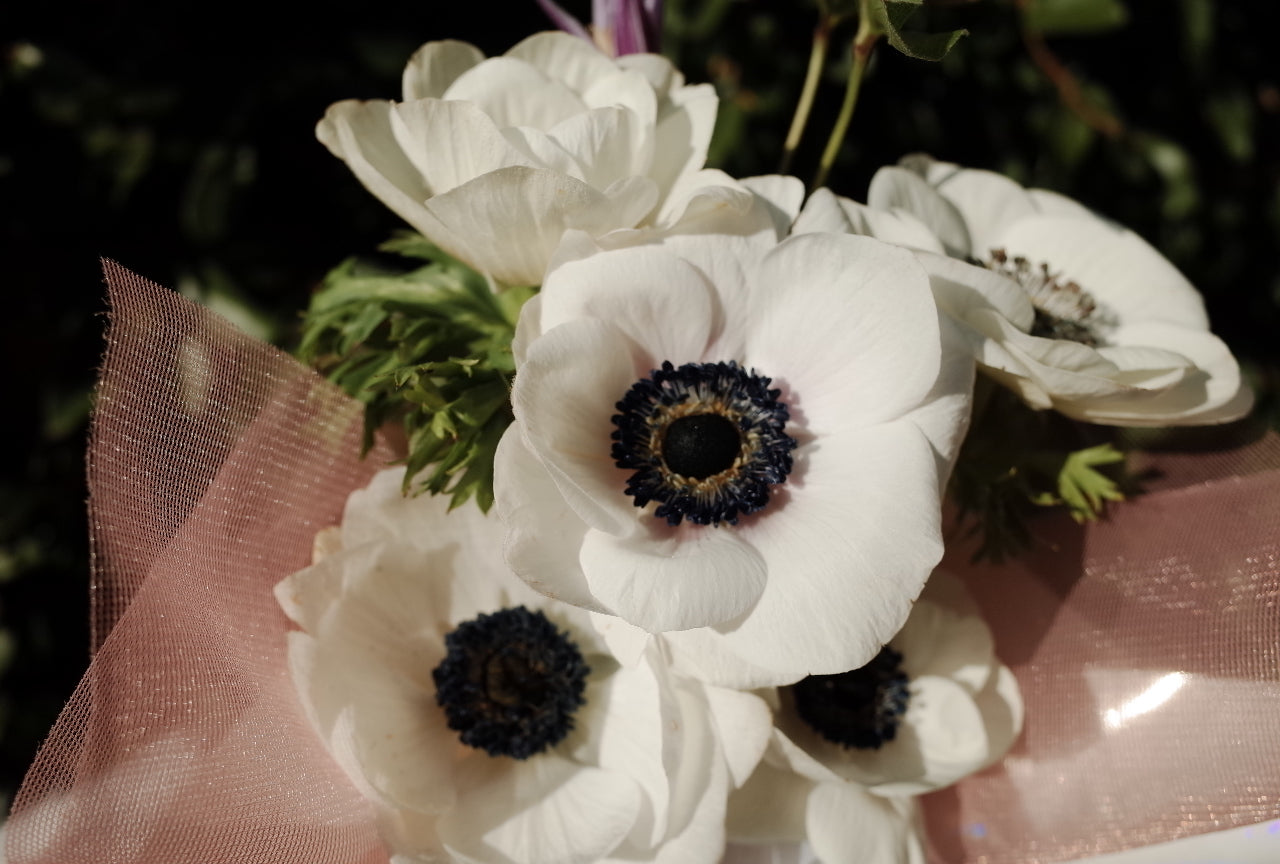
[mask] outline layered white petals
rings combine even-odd
[[[820,190],[810,198],[795,225],[795,231],[849,231],[918,250],[932,278],[938,303],[956,323],[983,371],[1018,393],[1027,404],[1095,423],[1137,426],[1185,425],[1228,422],[1246,414],[1253,401],[1231,352],[1210,333],[1201,296],[1176,268],[1140,237],[1054,192],[1025,189],[1005,176],[912,156],[898,166],[882,168],[872,180],[867,208]],[[1028,262],[1028,282],[1056,279],[1058,298],[1042,308],[1061,313],[1053,303],[1070,303],[1072,295],[1092,298],[1066,317],[1080,315],[1098,345],[1054,337],[1030,336],[1039,300],[1012,278],[962,261],[990,262],[999,255]],[[928,253],[941,251],[952,258],[951,263]]]
[[[990,633],[959,581],[941,570],[933,575],[900,633],[887,644],[902,655],[901,670],[908,678],[908,700],[894,737],[874,749],[850,748],[830,740],[798,715],[790,691],[779,691],[775,737],[771,746],[771,761],[817,784],[857,783],[877,795],[893,797],[918,795],[942,788],[999,760],[1021,731],[1022,705],[1015,679],[995,657]]]
[[[697,186],[712,183],[711,175],[690,187],[705,160],[718,103],[710,85],[688,86],[667,60],[654,56],[613,61],[585,41],[563,33],[541,33],[524,40],[501,57],[484,59],[475,47],[456,41],[427,43],[411,59],[403,75],[404,103],[346,101],[331,107],[317,128],[318,138],[351,168],[361,183],[422,234],[453,255],[506,284],[539,284],[562,234],[575,229],[596,237],[619,229],[669,227],[687,211]]]
[[[631,861],[677,861],[687,854],[714,861],[723,845],[723,820],[731,774],[750,773],[767,737],[768,718],[750,701],[718,699],[715,720],[703,685],[674,677],[658,646],[621,631],[604,637],[586,611],[547,600],[510,574],[502,560],[502,524],[471,507],[449,512],[445,497],[404,498],[400,490],[404,470],[385,471],[349,499],[341,529],[326,535],[324,558],[276,586],[282,608],[302,630],[289,634],[290,667],[305,710],[336,760],[377,807],[384,837],[398,862],[444,860],[515,864],[607,861],[616,853]],[[477,616],[519,606],[542,613],[577,646],[588,669],[584,704],[575,712],[568,736],[525,759],[496,756],[461,744],[437,701],[434,671],[446,654],[446,635]],[[725,749],[718,738],[721,729],[743,733],[748,743]],[[610,644],[624,646],[624,656],[614,656]],[[575,599],[591,599],[582,584]]]
[[[498,511],[508,523],[507,556],[512,568],[538,590],[608,611],[654,633],[665,633],[676,667],[725,687],[789,683],[807,674],[842,671],[867,661],[900,626],[924,580],[940,556],[939,498],[967,417],[972,364],[954,362],[962,349],[953,333],[944,338],[928,275],[908,252],[867,238],[810,234],[775,245],[776,232],[789,223],[799,197],[789,180],[769,179],[754,183],[773,210],[767,232],[744,235],[669,235],[655,242],[611,249],[587,238],[566,256],[522,314],[515,341],[518,369],[512,400],[517,420],[495,463]],[[770,377],[791,415],[786,432],[796,440],[793,470],[762,513],[742,517],[735,526],[667,525],[624,493],[631,471],[616,467],[611,450],[617,401],[661,364],[729,362]],[[518,483],[559,493],[546,511],[579,521],[575,527],[551,527],[549,517],[517,514],[534,497],[515,488]],[[539,552],[539,542],[566,547]]]

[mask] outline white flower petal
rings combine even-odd
[[[768,582],[753,612],[738,623],[721,627],[729,647],[750,663],[799,678],[809,674],[836,674],[865,664],[905,622],[911,603],[941,554],[939,489],[936,464],[931,447],[916,427],[905,421],[827,437],[804,455],[803,478],[786,486],[775,507],[739,525],[738,533],[761,553],[768,569]]]
[[[528,37],[507,52],[506,57],[522,60],[540,71],[544,77],[564,82],[574,93],[583,94],[597,81],[616,72],[616,65],[589,42],[562,32],[541,32]]]
[[[654,162],[651,174],[665,195],[675,189],[680,179],[700,169],[705,162],[718,109],[718,100],[713,85],[704,84],[684,87],[669,93],[669,101],[659,105],[659,113],[654,132]]]
[[[545,469],[524,443],[518,426],[512,425],[506,431],[497,448],[494,469],[495,501],[497,513],[508,529],[504,549],[508,565],[536,591],[550,598],[592,611],[603,611],[604,607],[589,591],[577,559],[577,553],[588,528],[568,506]],[[545,574],[555,574],[554,583],[546,581]]]
[[[657,120],[658,98],[652,86],[641,72],[617,68],[595,80],[582,94],[583,101],[590,108],[622,107],[628,109],[644,128],[652,129]]]
[[[486,113],[498,127],[521,126],[548,129],[584,110],[586,106],[578,94],[560,81],[548,78],[527,62],[508,56],[488,59],[463,73],[447,88],[442,98],[448,100],[469,101]]]
[[[821,188],[812,194],[795,222],[791,233],[847,233],[870,236],[892,244],[942,255],[944,251],[942,243],[926,224],[905,210],[884,211],[874,209],[843,197],[835,196],[829,189]]]
[[[390,102],[362,102],[348,100],[331,105],[316,129],[317,137],[333,154],[344,161],[363,185],[389,208],[420,232],[432,223],[421,203],[432,194],[424,179],[400,147],[392,127],[395,105]]]
[[[606,107],[578,113],[550,129],[547,134],[559,144],[580,166],[582,179],[596,188],[603,190],[618,180],[647,173],[652,156],[651,143],[646,134],[648,128],[632,110],[620,107]]]
[[[451,853],[464,861],[487,864],[588,864],[609,854],[627,836],[640,808],[640,793],[635,784],[613,772],[577,764],[549,753],[523,760],[499,760],[483,756],[466,761],[467,773],[458,805],[439,819],[439,834]]]
[[[964,258],[974,246],[970,237],[970,229],[955,206],[918,175],[904,168],[890,166],[879,169],[873,177],[868,190],[867,204],[871,209],[891,213],[902,211],[926,225],[937,238],[948,255]]]
[[[914,829],[907,817],[885,799],[870,794],[856,784],[846,783],[821,783],[814,786],[808,797],[806,811],[806,826],[808,839],[817,857],[825,864],[910,864]]]
[[[984,261],[994,249],[1000,248],[1007,238],[1006,229],[1036,214],[1036,207],[1029,193],[1013,180],[995,172],[972,169],[957,169],[946,173],[931,172],[930,181],[939,193],[951,203],[962,216],[970,237],[970,246],[967,253]]]
[[[403,103],[396,106],[392,119],[392,127],[402,150],[413,162],[426,181],[431,194],[441,194],[490,171],[518,165],[537,167],[537,163],[515,148],[485,113],[471,103],[430,99]]]
[[[956,577],[940,569],[931,576],[903,627],[891,641],[892,647],[903,655],[903,670],[912,678],[928,675],[947,678],[959,682],[974,695],[987,685],[994,656],[994,640],[977,607]]]
[[[1140,320],[1159,321],[1200,330],[1209,328],[1203,302],[1193,286],[1172,264],[1134,232],[1118,228],[1098,219],[1041,216],[1024,219],[1007,227],[1000,240],[1010,255],[1021,255],[1036,263],[1044,262],[1064,279],[1076,282],[1105,308],[1124,321]]]
[[[744,614],[760,596],[766,581],[765,565],[758,553],[728,530],[685,524],[673,529],[657,519],[645,519],[632,534],[620,537],[590,529],[583,543],[580,560],[593,595],[626,620],[653,633],[719,624]]]
[[[565,264],[549,275],[541,293],[539,331],[544,332],[576,318],[592,318],[610,323],[645,350],[643,375],[667,360],[677,365],[702,360],[704,352],[720,322],[715,297],[702,273],[690,264],[660,247],[639,247]],[[608,412],[634,380],[608,400]],[[601,345],[604,351],[617,354],[617,342]]]
[[[1028,332],[1034,323],[1034,308],[1027,293],[1012,280],[991,270],[941,255],[920,253],[917,258],[929,274],[931,287],[939,307],[959,323],[964,324],[971,312],[977,309],[993,309],[1019,329]]]
[[[717,738],[721,742],[734,786],[740,787],[745,783],[759,763],[769,742],[772,724],[770,708],[758,695],[725,688],[707,687],[706,694],[712,718],[717,730]]]
[[[765,762],[760,765],[744,786],[730,794],[726,828],[731,839],[751,843],[797,842],[804,838],[805,801],[813,784],[809,779]]]
[[[626,471],[617,467],[611,455],[612,416],[617,402],[641,374],[646,374],[649,358],[634,356],[638,349],[613,325],[590,319],[578,319],[556,327],[531,344],[512,391],[512,406],[528,446],[544,465],[569,505],[590,526],[617,534],[631,532],[640,514],[625,493]]]
[[[891,774],[875,791],[889,795],[918,794],[947,786],[989,764],[992,756],[991,746],[983,716],[969,691],[959,683],[948,678],[926,675],[912,679],[912,694],[904,725],[910,727],[923,760],[924,773],[920,779],[897,783]]]
[[[747,355],[760,373],[773,378],[804,429],[814,435],[891,420],[918,406],[939,377],[941,348],[936,309],[927,275],[909,252],[869,238],[846,235],[813,235],[796,236],[781,244],[765,258],[750,280],[748,301],[726,306],[738,314],[726,318],[726,331],[747,333]],[[809,314],[795,314],[799,304],[809,309]]]
[[[782,175],[765,175],[745,178],[739,182],[764,202],[775,226],[777,240],[787,237],[792,224],[797,217],[804,198],[804,184],[796,178]]]
[[[486,173],[448,192],[428,199],[423,208],[432,219],[423,232],[448,252],[508,285],[534,285],[542,283],[545,265],[567,227],[582,228],[596,234],[617,226],[613,220],[630,214],[620,213],[616,202],[586,184],[560,172],[522,167],[509,167]]]
[[[461,75],[484,60],[484,54],[471,44],[454,40],[445,40],[426,43],[414,53],[407,64],[402,77],[403,99],[407,101],[429,98],[440,98],[452,83]]]

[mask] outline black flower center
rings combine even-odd
[[[827,740],[848,748],[876,749],[894,738],[909,701],[908,678],[901,670],[902,655],[886,645],[870,662],[861,668],[840,674],[808,676],[790,687],[798,715]]]
[[[1061,274],[1052,274],[1047,263],[1034,265],[1024,256],[1011,256],[1003,249],[993,249],[989,258],[982,265],[1013,280],[1026,292],[1034,307],[1034,320],[1030,333],[1035,336],[1073,341],[1095,348],[1104,342],[1103,333],[1112,323],[1093,297],[1073,281],[1063,279]]]
[[[493,755],[525,759],[558,743],[573,729],[573,715],[585,701],[583,694],[589,669],[576,645],[541,613],[522,606],[482,615],[461,624],[445,637],[446,657],[433,671],[437,702],[444,709],[449,728],[459,732],[462,743]]]
[[[685,519],[700,525],[736,524],[739,516],[761,510],[770,500],[770,487],[782,482],[790,472],[795,441],[783,431],[789,417],[788,407],[777,399],[781,391],[769,388],[771,380],[730,362],[692,363],[676,367],[668,361],[632,386],[616,406],[621,413],[611,418],[615,426],[611,454],[619,468],[632,470],[625,491],[639,508],[658,501],[654,514],[675,526]]]

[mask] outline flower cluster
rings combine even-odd
[[[276,595],[298,630],[289,636],[294,681],[324,743],[379,810],[396,862],[714,861],[764,843],[807,843],[820,862],[909,862],[924,856],[913,798],[994,764],[1011,746],[1023,724],[1019,690],[961,582],[941,571],[943,498],[966,441],[978,372],[1013,391],[1029,408],[1105,425],[1222,423],[1247,412],[1250,398],[1231,353],[1210,333],[1199,296],[1179,273],[1140,238],[1062,197],[919,156],[877,173],[865,205],[819,189],[804,202],[800,182],[784,177],[733,179],[703,166],[717,105],[709,86],[689,86],[668,61],[645,53],[613,58],[570,34],[538,34],[495,59],[457,41],[426,44],[405,69],[403,102],[337,103],[319,124],[319,137],[368,188],[438,248],[487,277],[494,291],[533,285],[511,336],[510,423],[491,449],[471,456],[491,465],[495,513],[402,495],[404,471],[388,471],[350,498],[342,525],[318,536],[315,564],[281,582]]]

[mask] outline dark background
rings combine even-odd
[[[463,38],[494,55],[546,24],[533,1],[311,3],[305,16],[288,21],[241,0],[208,6],[82,1],[12,5],[0,23],[0,287],[6,442],[0,453],[0,796],[9,796],[88,661],[87,550],[83,456],[92,382],[102,349],[105,303],[98,258],[102,255],[224,311],[261,336],[290,348],[296,339],[298,314],[325,272],[348,254],[369,252],[399,224],[314,138],[314,125],[329,103],[345,98],[396,98],[403,63],[422,41]],[[1260,413],[1275,425],[1280,364],[1280,77],[1267,30],[1250,16],[1264,4],[1202,0],[1080,1],[1073,5],[1112,13],[1052,25],[1042,44],[1053,56],[1034,56],[1019,29],[1026,20],[1013,3],[987,0],[929,10],[938,22],[967,26],[972,32],[943,63],[929,65],[878,48],[849,137],[829,182],[837,192],[861,199],[874,169],[912,151],[1008,173],[1020,181],[1062,191],[1141,232],[1203,290],[1216,331],[1234,348],[1261,394]],[[714,81],[724,99],[711,162],[738,176],[774,171],[805,66],[816,11],[794,0],[668,0],[668,51],[692,81]],[[841,97],[847,29],[837,31],[831,67],[795,170],[809,180]],[[1053,76],[1091,107],[1064,106]],[[567,6],[585,15],[587,0]]]

